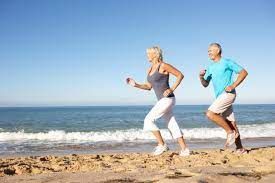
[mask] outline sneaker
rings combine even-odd
[[[231,133],[227,134],[227,139],[225,145],[225,147],[228,147],[234,144],[235,140],[235,131],[234,131]]]
[[[235,154],[239,154],[240,155],[244,154],[248,154],[248,151],[246,149],[242,148],[243,149],[237,149],[235,150]]]
[[[181,150],[179,155],[185,157],[185,156],[189,156],[190,154],[190,150],[187,148]]]
[[[169,150],[169,149],[166,144],[162,145],[159,144],[156,148],[155,146],[154,152],[152,154],[156,156],[161,154]]]

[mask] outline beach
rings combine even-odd
[[[0,182],[272,182],[275,177],[275,147],[269,147],[249,148],[248,154],[244,154],[240,155],[235,153],[232,149],[209,149],[193,150],[190,156],[186,157],[180,157],[176,151],[169,151],[159,156],[153,156],[148,153],[129,153],[107,154],[73,154],[61,156],[48,155],[46,156],[8,157],[0,159]]]
[[[0,4],[1,27],[0,32],[1,47],[0,52],[0,183],[78,183],[82,182],[109,183],[161,183],[194,182],[198,183],[275,182],[275,89],[269,82],[274,78],[275,62],[275,28],[274,19],[275,1],[190,1],[186,0],[172,1],[125,1],[61,0],[57,1],[17,0],[12,1],[2,0]]]
[[[244,146],[249,150],[249,154],[239,155],[234,153],[234,144],[230,149],[222,150],[226,135],[223,130],[207,120],[203,113],[207,108],[206,104],[196,106],[175,106],[175,113],[189,148],[192,152],[189,157],[179,157],[179,147],[176,140],[172,138],[163,120],[157,122],[161,129],[161,133],[170,149],[169,151],[160,156],[152,156],[151,153],[156,145],[153,135],[142,130],[144,117],[152,106],[123,106],[101,107],[68,107],[0,108],[0,182],[34,182],[125,182],[262,182],[272,182],[275,177],[275,118],[274,113],[275,105],[235,105],[242,142]],[[262,115],[258,115],[257,111],[261,111]]]

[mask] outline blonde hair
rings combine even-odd
[[[159,46],[152,46],[154,47],[147,48],[146,52],[148,53],[149,52],[154,52],[156,54],[159,61],[163,61],[163,57],[162,50]]]

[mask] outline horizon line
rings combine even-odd
[[[130,106],[128,107],[143,106],[151,106],[155,104],[134,104],[136,105],[130,104],[122,104],[120,105],[38,105],[30,106],[26,105],[20,106],[0,106],[0,108],[47,108],[64,107],[69,107],[67,108],[74,107],[125,107]],[[232,104],[235,105],[275,105],[275,103],[235,103],[237,104]],[[195,106],[208,105],[212,105],[210,104],[178,104],[175,106]]]

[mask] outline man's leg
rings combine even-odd
[[[227,141],[226,139],[225,147],[227,147],[231,145],[235,142],[235,134],[234,132],[226,121],[225,118],[220,115],[221,114],[223,113],[231,106],[235,99],[236,95],[231,93],[223,93],[218,97],[208,109],[207,113],[206,111],[206,116],[212,121],[223,128],[226,131],[227,135]]]
[[[242,144],[239,131],[237,127],[236,120],[234,115],[233,108],[231,105],[222,115],[230,127],[230,128],[236,132],[236,138],[235,142],[236,146],[236,149],[244,149],[242,145]]]
[[[231,129],[236,131],[238,135],[235,141],[236,147],[236,149],[243,149],[243,148],[239,132],[238,133],[238,129],[236,125],[236,122],[232,122],[228,120],[226,120],[228,124],[231,128]]]
[[[224,118],[219,114],[217,114],[209,110],[208,110],[206,114],[206,115],[208,118],[208,119],[212,121],[224,129],[226,132],[228,134],[233,132],[232,130]]]

